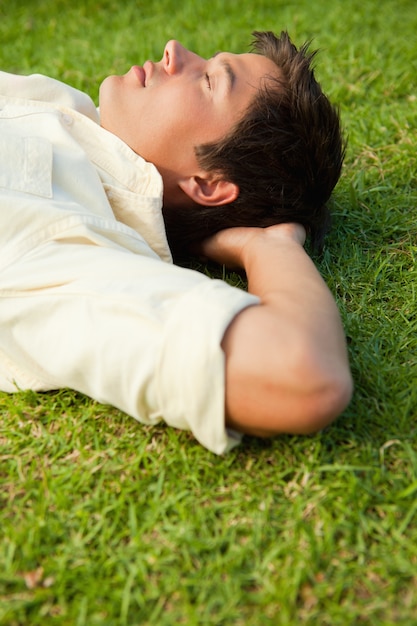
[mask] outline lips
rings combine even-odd
[[[144,68],[137,65],[136,65],[132,67],[133,74],[134,73],[142,86],[145,87],[146,85],[146,74]]]
[[[155,66],[153,62],[148,60],[144,63],[143,68],[143,70],[145,74],[145,86],[148,86],[150,81],[153,76]]]

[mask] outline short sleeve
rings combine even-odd
[[[3,273],[2,313],[4,325],[0,343],[0,354],[4,369],[0,368],[0,388],[10,390],[12,383],[17,387],[44,390],[70,387],[101,402],[113,405],[145,424],[154,424],[161,420],[174,427],[191,430],[198,441],[211,451],[221,455],[239,442],[239,437],[227,431],[225,424],[225,359],[221,343],[225,331],[237,312],[258,302],[255,297],[220,280],[213,280],[198,272],[167,264],[154,257],[146,257],[121,249],[82,245],[75,236],[73,242],[69,239],[47,243],[12,265]],[[14,287],[7,291],[7,283]]]

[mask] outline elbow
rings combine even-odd
[[[247,426],[243,431],[259,437],[269,437],[282,434],[301,435],[313,435],[327,427],[343,412],[350,402],[353,391],[353,383],[349,367],[347,366],[326,374],[321,374],[303,371],[303,375],[298,378],[298,383],[285,389],[280,384],[274,385],[270,383],[268,392],[263,395],[265,402],[260,410],[259,403],[257,413],[247,422]],[[300,380],[309,382],[300,385]]]
[[[350,402],[353,391],[353,381],[348,367],[337,374],[322,376],[312,384],[303,389],[298,385],[290,390],[279,385],[275,386],[271,381],[267,388],[258,389],[253,399],[248,391],[252,386],[248,384],[245,388],[245,394],[240,387],[239,398],[240,413],[233,415],[230,409],[227,413],[227,422],[229,426],[249,435],[266,438],[284,434],[299,435],[313,435],[327,427],[343,412]]]
[[[285,368],[280,362],[261,368],[258,361],[256,369],[252,365],[242,370],[242,362],[233,368],[229,367],[226,383],[226,415],[227,425],[246,434],[263,438],[282,434],[301,435],[312,435],[330,425],[347,407],[352,397],[353,385],[347,354],[339,354],[332,358],[323,358],[323,354],[315,355],[311,351],[303,350],[291,358],[291,363],[285,362]]]
[[[309,435],[315,434],[331,424],[347,407],[351,400],[353,393],[353,382],[349,368],[340,372],[336,375],[330,376],[308,394],[300,408],[299,422],[294,424],[294,433]]]

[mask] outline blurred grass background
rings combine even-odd
[[[315,260],[337,300],[346,330],[356,388],[352,404],[332,427],[315,437],[284,437],[267,442],[251,439],[225,457],[218,458],[200,447],[189,434],[163,427],[145,428],[121,413],[72,392],[0,394],[0,625],[9,626],[219,625],[411,625],[417,622],[417,400],[416,265],[417,13],[414,0],[381,0],[255,1],[148,2],[18,0],[0,3],[0,68],[15,73],[43,72],[87,91],[97,101],[98,85],[108,73],[124,73],[132,64],[161,57],[164,43],[172,37],[204,56],[219,50],[246,51],[253,29],[288,30],[297,45],[311,39],[313,48],[320,48],[315,70],[327,94],[339,105],[349,143],[342,177],[333,199],[334,224],[323,255]],[[237,276],[226,274],[224,278],[235,283]]]

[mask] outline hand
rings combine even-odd
[[[304,245],[306,234],[304,227],[295,223],[284,223],[271,226],[267,228],[247,227],[239,227],[227,229],[219,232],[202,242],[199,247],[199,253],[212,260],[232,268],[245,268],[245,256],[249,248],[253,245],[262,245],[268,242],[278,245],[284,241],[293,240],[301,246]]]

